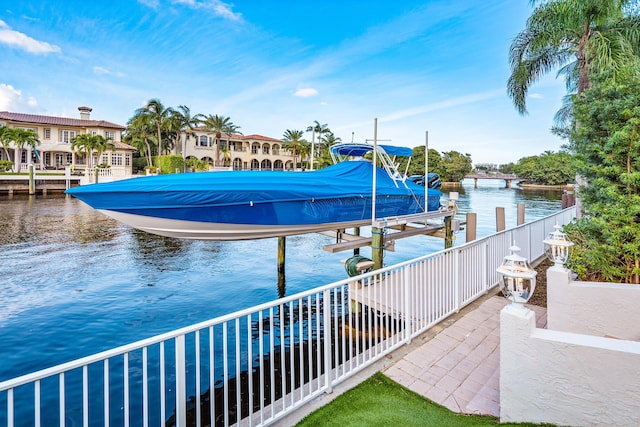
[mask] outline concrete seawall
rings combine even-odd
[[[81,176],[75,176],[67,177],[63,175],[48,175],[46,176],[36,176],[34,179],[34,194],[63,193],[66,189],[80,185]],[[10,195],[17,194],[29,194],[29,175],[8,175],[4,176],[0,175],[0,194],[6,194]]]

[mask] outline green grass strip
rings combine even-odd
[[[469,426],[494,426],[499,424],[506,426],[533,426],[538,424],[500,424],[498,418],[490,416],[467,415],[455,413],[396,383],[379,372],[352,389],[339,396],[328,404],[305,417],[297,426],[302,427],[320,426],[324,427],[369,426],[417,427],[432,426],[464,427]]]

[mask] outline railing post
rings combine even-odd
[[[180,335],[175,338],[176,370],[176,426],[186,426],[186,375],[185,352],[185,335]]]
[[[489,263],[488,251],[489,245],[487,241],[485,241],[483,245],[483,254],[482,252],[483,260],[482,265],[483,271],[483,275],[485,283],[484,285],[485,289],[485,294],[487,294],[489,290],[490,285],[489,274],[489,268],[488,261]]]
[[[459,272],[460,268],[459,269],[459,264],[460,255],[461,251],[457,249],[453,250],[454,258],[454,272],[455,294],[455,306],[456,312],[459,312],[461,305],[461,295],[462,293],[460,287],[462,286],[461,284]]]
[[[406,344],[410,344],[412,340],[413,330],[413,324],[412,319],[417,318],[417,314],[414,316],[413,310],[413,306],[411,296],[411,291],[413,287],[411,281],[411,267],[405,265],[404,270],[404,287],[403,291],[404,297],[404,303],[405,311],[406,315],[404,320],[405,322],[405,336],[404,340]]]
[[[331,370],[331,354],[332,350],[331,343],[331,337],[332,333],[331,324],[331,293],[330,289],[326,289],[323,293],[323,314],[324,354],[325,376],[325,381],[326,393],[332,393],[333,383],[332,385]]]

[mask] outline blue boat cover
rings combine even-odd
[[[96,209],[127,209],[133,207],[152,207],[158,204],[175,206],[224,205],[243,203],[277,202],[313,199],[317,200],[350,197],[364,197],[371,196],[372,164],[366,161],[347,161],[317,171],[297,172],[271,171],[247,171],[207,172],[163,175],[135,178],[106,183],[93,184],[71,188],[65,192],[86,202]],[[378,168],[377,179],[377,194],[404,195],[424,195],[424,188],[407,180],[407,188],[399,182],[398,187],[382,168]],[[113,198],[113,194],[117,194],[118,198]]]
[[[112,182],[75,187],[66,191],[94,208],[153,217],[215,223],[279,225],[314,224],[360,220],[371,218],[373,164],[367,161],[346,161],[317,171],[299,172],[271,171],[239,171],[175,174],[135,178]],[[424,211],[425,188],[407,180],[406,184],[392,180],[383,169],[378,168],[376,192],[376,217],[383,217],[412,214]],[[440,191],[428,189],[428,211],[437,210],[440,206]]]

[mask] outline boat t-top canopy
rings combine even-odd
[[[361,157],[374,149],[374,146],[366,143],[345,143],[343,144],[338,144],[330,147],[331,153],[335,155]],[[379,153],[381,149],[390,156],[395,156],[412,157],[412,150],[411,148],[386,145],[377,145]]]

